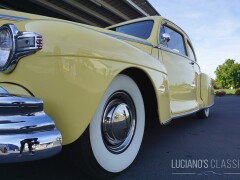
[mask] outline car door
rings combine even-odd
[[[159,40],[159,49],[162,60],[163,58],[163,63],[167,69],[169,85],[170,105],[173,117],[177,115],[187,113],[198,109],[197,96],[196,97],[197,91],[197,85],[194,67],[194,62],[187,57],[187,54],[185,40],[183,33],[174,25],[170,23],[165,23],[160,27]]]

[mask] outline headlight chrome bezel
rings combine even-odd
[[[0,67],[0,71],[4,71],[9,64],[10,63],[9,60],[10,58],[11,60],[15,50],[15,39],[13,37],[14,27],[8,26],[4,26],[6,25],[0,27],[0,32],[1,34],[3,30],[4,32],[4,30],[8,32],[9,36],[10,36],[11,46],[8,58],[6,60],[5,64],[1,66]]]
[[[42,36],[34,32],[23,32],[19,31],[15,25],[11,24],[6,24],[0,27],[0,32],[5,29],[10,33],[12,43],[12,47],[8,58],[6,62],[2,68],[0,65],[0,72],[7,73],[11,72],[15,68],[17,64],[19,59],[23,57],[34,53],[39,50],[41,50],[43,45],[42,43],[43,39]]]

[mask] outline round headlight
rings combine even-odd
[[[5,24],[0,27],[0,72],[7,73],[13,71],[17,64],[19,60],[23,57],[34,53],[42,49],[42,40],[43,40],[42,36],[34,32],[20,32],[14,24]]]
[[[0,31],[0,68],[3,68],[8,62],[8,60],[11,54],[12,48],[13,50],[13,45],[11,33],[8,29],[9,28],[1,28]]]

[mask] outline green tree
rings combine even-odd
[[[232,87],[235,88],[239,88],[240,86],[240,64],[236,62],[232,59],[227,59],[223,64],[218,66],[215,72],[216,76],[216,83],[219,88],[228,88]]]

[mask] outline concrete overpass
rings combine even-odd
[[[59,18],[78,22],[100,27],[104,27],[128,20],[147,16],[160,15],[150,3],[146,0],[0,0],[0,8],[14,10],[36,14]]]

